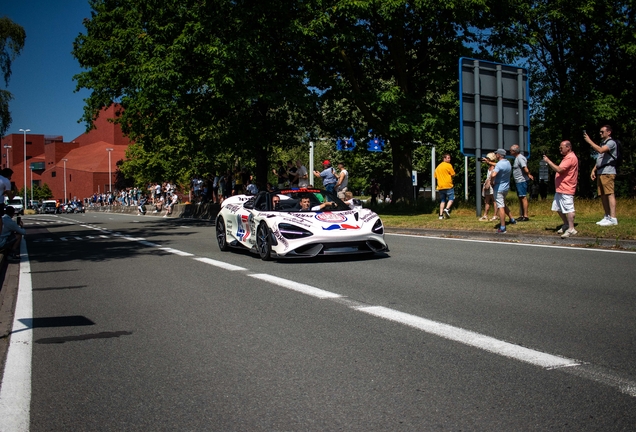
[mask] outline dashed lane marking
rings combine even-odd
[[[225,269],[231,271],[243,271],[248,270],[245,268],[237,266],[227,263],[208,258],[198,257],[193,259],[194,260],[217,267]]]

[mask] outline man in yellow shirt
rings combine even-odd
[[[452,176],[455,176],[455,172],[450,162],[451,158],[450,154],[446,153],[443,156],[443,161],[436,168],[434,174],[437,184],[436,190],[438,191],[440,199],[439,219],[450,218],[450,209],[454,200],[454,193]]]

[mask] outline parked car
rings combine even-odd
[[[71,201],[71,202],[64,204],[62,208],[62,212],[67,213],[84,213],[85,211],[82,203],[78,201]]]
[[[47,200],[43,201],[41,206],[39,209],[39,213],[42,214],[55,214],[57,211],[57,204],[55,200]]]
[[[15,198],[6,200],[5,205],[13,207],[15,210],[15,214],[18,215],[24,215],[24,203],[23,198],[19,198],[17,197]]]

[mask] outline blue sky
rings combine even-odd
[[[73,40],[84,31],[82,20],[90,17],[90,7],[87,0],[0,0],[0,16],[7,16],[26,30],[26,41],[22,54],[12,62],[12,73],[7,90],[13,94],[14,98],[9,105],[13,120],[7,133],[20,133],[19,129],[30,129],[32,134],[63,135],[65,141],[70,141],[85,132],[86,125],[78,122],[83,113],[84,99],[90,94],[85,90],[75,94],[75,82],[72,77],[83,70],[71,54]],[[3,81],[0,85],[5,89]]]

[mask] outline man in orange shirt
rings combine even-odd
[[[437,181],[437,186],[436,188],[440,197],[440,202],[439,219],[450,218],[450,209],[454,200],[454,191],[452,177],[456,175],[450,162],[451,158],[450,154],[446,153],[443,156],[443,161],[435,168],[434,176]]]
[[[556,172],[555,181],[556,191],[552,205],[552,210],[557,212],[563,221],[563,225],[557,232],[563,238],[567,238],[578,233],[574,227],[574,219],[575,215],[574,202],[574,197],[578,180],[578,159],[572,150],[572,146],[570,142],[566,140],[560,143],[559,149],[564,158],[558,166],[551,161],[545,154],[542,159]]]

